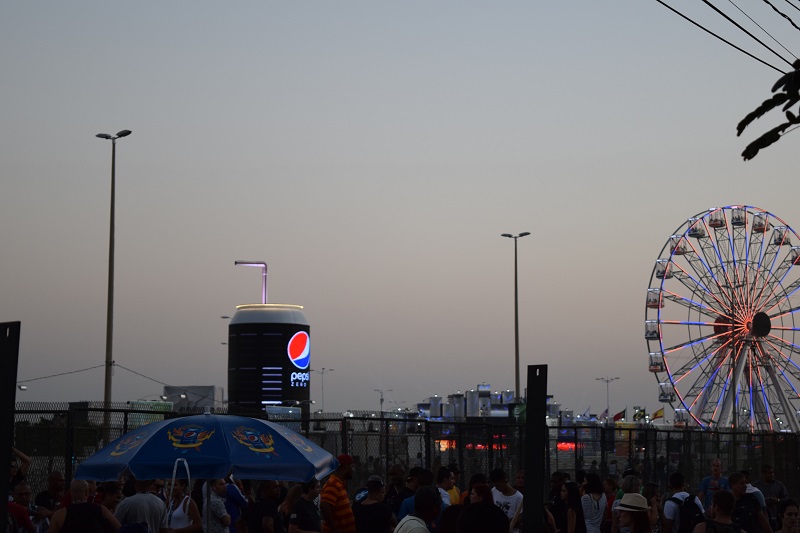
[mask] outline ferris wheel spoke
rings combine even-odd
[[[701,280],[703,286],[709,293],[713,292],[717,297],[724,294],[724,286],[711,267],[707,251],[709,247],[714,248],[713,242],[706,237],[700,240],[700,249],[703,253],[701,256],[690,239],[685,239],[688,243],[692,252],[684,256],[691,267],[697,279]],[[711,258],[715,260],[720,256],[717,254],[713,254]],[[723,276],[727,276],[723,270]]]
[[[663,289],[664,299],[675,303],[710,318],[716,318],[724,315],[725,314],[714,308],[704,304],[679,295],[673,292]]]
[[[701,300],[710,306],[716,305],[729,311],[730,305],[720,300],[715,294],[710,291],[708,287],[693,277],[680,266],[673,262],[676,268],[674,272],[674,277],[680,281],[688,290],[701,295]]]
[[[756,307],[762,307],[764,302],[769,300],[775,292],[775,290],[779,287],[782,280],[778,275],[777,271],[773,275],[773,270],[778,256],[776,250],[769,269],[764,272],[763,278],[758,278],[761,280],[759,294],[754,299],[756,303]],[[769,289],[769,293],[765,299],[764,294]],[[770,248],[778,248],[773,245],[770,245]]]
[[[767,314],[768,314],[783,301],[788,300],[800,289],[800,277],[791,283],[786,285],[783,289],[782,294],[774,294],[773,297],[761,306]]]
[[[800,368],[790,355],[786,355],[781,348],[780,348],[774,343],[766,339],[761,342],[765,342],[778,354],[782,357],[786,365],[781,365],[785,367],[790,365],[800,372]],[[785,347],[791,350],[792,354],[796,353],[800,354],[800,346],[796,345],[776,336],[769,335],[769,337],[778,341],[782,342]]]

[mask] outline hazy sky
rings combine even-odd
[[[611,387],[611,411],[638,404],[660,408],[643,335],[645,293],[654,262],[667,238],[686,218],[710,207],[740,203],[762,207],[794,225],[800,222],[795,169],[800,135],[791,135],[745,164],[738,155],[757,135],[781,121],[779,116],[762,119],[737,139],[735,123],[765,98],[778,74],[714,39],[651,0],[561,0],[553,2],[186,2],[5,2],[0,10],[0,92],[4,101],[0,142],[0,321],[22,321],[19,381],[87,368],[104,362],[110,158],[111,144],[93,135],[132,129],[117,145],[117,250],[114,358],[118,364],[171,385],[227,385],[226,315],[260,298],[259,270],[233,266],[236,259],[266,260],[270,269],[270,302],[302,304],[312,327],[312,366],[336,369],[325,377],[325,409],[378,409],[378,389],[388,389],[385,407],[410,406],[435,393],[446,395],[484,381],[498,389],[513,388],[513,243],[500,233],[531,231],[519,244],[521,364],[549,364],[549,391],[567,409],[603,411],[607,389],[595,377],[620,376]],[[103,368],[29,383],[17,401],[103,400]],[[738,2],[795,53],[799,34],[757,0]],[[115,402],[158,394],[162,386],[118,368],[113,378]],[[700,1],[672,0],[671,4],[740,43],[757,50]],[[312,398],[320,402],[319,375],[313,374]]]

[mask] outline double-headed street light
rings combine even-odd
[[[113,359],[112,354],[113,337],[114,265],[115,223],[115,164],[116,140],[131,134],[131,130],[123,130],[114,135],[100,133],[95,136],[99,138],[112,141],[111,189],[110,204],[109,262],[108,277],[107,313],[106,334],[105,375],[104,398],[104,405],[107,414],[111,404]]]
[[[610,415],[610,383],[621,378],[617,377],[597,377],[596,380],[602,381],[606,383],[607,391],[607,399],[606,416],[607,420]]]
[[[515,398],[518,402],[521,397],[520,390],[519,355],[519,330],[518,307],[518,277],[517,244],[517,239],[526,236],[530,235],[530,232],[522,232],[516,235],[505,233],[500,236],[514,239],[514,307],[515,319],[515,357],[514,364],[515,386]]]
[[[385,390],[381,389],[374,389],[375,392],[379,392],[380,396],[380,412],[382,416],[383,411],[384,399],[384,393],[393,391],[393,389],[389,389]]]
[[[334,371],[334,369],[322,367],[321,370],[314,370],[312,371],[321,374],[321,409],[324,413],[324,375]]]

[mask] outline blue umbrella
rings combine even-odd
[[[208,413],[156,422],[137,428],[109,444],[78,466],[74,478],[101,481],[116,481],[122,473],[129,473],[140,479],[170,478],[177,459],[185,459],[191,469],[192,476],[206,479],[221,478],[231,474],[241,479],[269,479],[291,481],[308,481],[314,478],[320,479],[334,470],[339,464],[331,454],[288,428],[268,421],[238,416],[218,415]]]

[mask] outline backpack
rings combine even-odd
[[[679,510],[678,517],[678,526],[677,533],[692,533],[696,525],[705,521],[704,511],[696,502],[694,496],[690,495],[683,500],[673,497],[668,499],[678,506]]]
[[[706,533],[740,533],[741,529],[739,525],[735,523],[727,524],[722,524],[713,520],[706,520]]]

